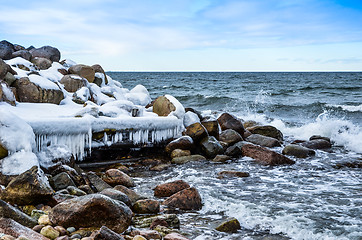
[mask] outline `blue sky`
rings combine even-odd
[[[134,0],[130,1],[118,0],[57,0],[53,1],[37,0],[27,1],[3,1],[0,11],[0,28],[1,38],[27,47],[31,45],[38,47],[45,45],[56,46],[62,53],[62,58],[69,58],[79,63],[90,64],[99,63],[107,70],[136,71],[362,71],[362,1],[322,0],[255,0],[251,1],[215,0]]]

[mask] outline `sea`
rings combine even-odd
[[[322,239],[327,240],[362,239],[362,73],[358,72],[108,72],[107,74],[130,90],[140,83],[147,88],[152,98],[167,94],[174,96],[186,107],[190,107],[199,111],[205,116],[217,116],[226,111],[245,121],[251,120],[266,125],[273,125],[283,132],[285,145],[295,140],[307,140],[313,135],[329,136],[334,146],[328,151],[317,150],[315,156],[304,159],[290,157],[297,162],[293,165],[271,167],[259,165],[249,157],[242,157],[223,164],[208,162],[189,163],[181,166],[175,166],[163,172],[155,173],[146,172],[141,176],[135,177],[138,187],[136,191],[151,198],[153,194],[152,188],[162,182],[183,179],[198,189],[203,201],[203,208],[199,211],[183,213],[179,215],[181,222],[181,232],[190,238],[199,240],[206,239],[283,240],[287,239],[306,240]],[[235,233],[223,233],[215,230],[216,224],[230,217],[234,217],[241,223],[241,229]],[[218,179],[217,173],[224,170],[232,170],[249,172],[251,177]],[[281,147],[273,149],[278,152],[283,151]]]

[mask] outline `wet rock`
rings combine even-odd
[[[247,172],[233,171],[222,171],[218,173],[218,177],[219,179],[226,178],[230,178],[237,177],[239,178],[248,177],[251,175]]]
[[[74,74],[70,74],[63,76],[62,79],[61,78],[60,83],[64,85],[65,90],[66,90],[69,92],[75,92],[79,90],[81,88],[87,86],[87,81],[86,79]]]
[[[93,82],[95,78],[95,72],[93,68],[89,66],[82,64],[78,64],[71,66],[68,70],[68,72],[71,74],[75,74],[80,76],[83,78],[87,79],[89,83],[93,83]]]
[[[111,198],[115,200],[120,201],[124,203],[128,206],[132,206],[132,203],[129,197],[124,193],[115,189],[107,188],[109,189],[105,189],[99,193],[102,194]]]
[[[128,187],[135,187],[135,184],[131,177],[128,176],[128,175],[117,169],[110,169],[106,171],[105,174],[102,179],[107,183],[112,186],[121,185]]]
[[[71,195],[67,193],[67,194],[56,192],[52,197],[51,201],[53,206],[58,204],[66,200],[75,198],[75,196]]]
[[[38,219],[42,216],[47,214],[44,212],[44,211],[36,209],[33,209],[31,212],[30,216],[38,221]]]
[[[9,204],[1,200],[0,201],[0,217],[5,218],[10,218],[16,221],[24,226],[32,228],[33,227],[36,225],[37,225],[37,221],[27,215],[21,211]]]
[[[273,148],[271,147],[277,147],[281,146],[280,142],[276,139],[271,137],[264,136],[259,134],[252,134],[246,138],[246,141],[262,146],[267,147]]]
[[[155,221],[166,221],[169,227],[175,228],[179,228],[180,224],[180,221],[176,214],[162,214],[164,215],[160,215],[151,217],[143,217],[145,216],[138,217],[134,217],[132,220],[132,225],[139,228],[146,228],[151,227],[151,224]]]
[[[216,155],[212,161],[218,163],[224,163],[228,161],[229,160],[231,160],[231,157],[227,155]]]
[[[190,188],[190,185],[186,182],[182,180],[176,180],[176,181],[165,183],[158,185],[153,189],[154,191],[154,196],[159,197],[168,197],[180,191],[185,189]]]
[[[191,155],[191,151],[189,150],[176,149],[172,151],[171,154],[171,158],[186,156],[190,156]]]
[[[113,188],[110,185],[105,182],[99,177],[94,173],[89,171],[87,175],[90,182],[95,188],[98,192],[100,192],[105,189],[108,188]]]
[[[217,120],[207,120],[209,121],[204,121],[200,123],[205,127],[205,128],[207,131],[209,135],[209,136],[213,136],[217,139],[219,139],[219,135],[220,129],[219,124]]]
[[[40,57],[36,57],[32,59],[31,62],[41,70],[45,70],[50,68],[52,65],[52,61],[48,60],[50,59]]]
[[[162,226],[169,227],[168,223],[165,220],[156,218],[156,219],[153,220],[150,226],[150,229],[154,230],[157,226]]]
[[[276,139],[280,141],[283,141],[283,135],[280,130],[272,126],[267,125],[265,126],[255,126],[247,128],[247,130],[251,132],[253,134],[259,134],[265,136],[271,137]]]
[[[40,216],[38,220],[38,224],[41,225],[46,225],[44,226],[48,225],[51,225],[51,223],[49,219],[49,216],[47,214],[43,214],[45,215]]]
[[[28,61],[32,60],[31,59],[31,53],[27,50],[18,50],[20,51],[13,52],[11,58],[12,58],[20,57]]]
[[[116,232],[120,233],[127,229],[131,222],[132,212],[126,205],[101,194],[92,194],[83,196],[65,201],[55,206],[49,214],[50,221],[54,224],[66,227],[72,226],[77,228],[86,227],[97,227],[106,226]]]
[[[122,185],[118,185],[114,187],[114,189],[122,192],[128,196],[132,204],[141,199],[145,199],[146,198],[142,196],[137,193],[131,189],[128,188]]]
[[[4,60],[12,59],[11,58],[13,51],[14,53],[14,48],[13,44],[12,44],[9,42],[5,40],[4,40],[0,42],[0,58]]]
[[[200,142],[200,141],[208,136],[208,134],[206,130],[203,125],[199,122],[196,122],[196,123],[189,125],[191,126],[186,127],[185,134],[189,136],[193,139],[194,142]]]
[[[60,237],[61,236],[67,235],[68,232],[67,231],[64,227],[60,226],[55,226],[54,229],[60,233]]]
[[[167,116],[172,112],[176,110],[176,108],[172,102],[166,97],[164,96],[160,96],[154,101],[153,106],[153,112],[157,114],[159,116]]]
[[[94,240],[124,240],[124,238],[122,236],[115,232],[105,226],[102,226],[93,237]]]
[[[236,131],[231,129],[226,129],[228,130],[225,130],[220,133],[219,140],[228,144],[229,146],[234,144],[238,142],[243,140],[242,136],[237,132]]]
[[[46,237],[50,239],[54,239],[58,237],[59,236],[59,232],[55,230],[52,226],[46,226],[41,229],[40,234],[41,234]]]
[[[245,121],[243,124],[244,128],[247,128],[255,126],[260,125],[258,122],[251,120],[247,120],[249,121]]]
[[[38,174],[38,167],[34,165],[34,167],[14,178],[8,185],[0,194],[0,198],[5,201],[15,204],[24,205],[42,202],[50,199],[53,194],[53,190],[49,186],[48,182]]]
[[[196,188],[187,188],[176,193],[171,196],[164,201],[163,204],[170,208],[178,208],[182,210],[198,210],[202,208],[202,202],[201,197],[198,192]]]
[[[156,200],[148,199],[142,199],[144,200],[139,200],[134,204],[132,208],[135,213],[144,214],[156,214],[160,212],[160,202]]]
[[[282,152],[283,154],[288,155],[294,156],[300,158],[306,158],[306,157],[315,155],[315,151],[312,150],[308,148],[298,145],[294,144],[290,144],[285,147],[284,148]]]
[[[353,168],[362,168],[362,160],[358,161],[358,160],[354,161],[346,161],[340,162],[334,165],[333,167],[337,169],[346,168],[344,167]]]
[[[10,235],[15,237],[19,237],[22,236],[27,238],[30,240],[49,240],[49,239],[36,232],[31,229],[24,226],[9,218],[0,218],[0,233],[2,233]]]
[[[322,139],[325,140],[329,142],[331,142],[330,138],[321,136],[319,135],[314,135],[309,138],[310,142],[312,140]]]
[[[331,143],[328,141],[324,139],[315,139],[313,140],[312,140],[301,143],[301,145],[307,148],[314,149],[328,149],[332,147]]]
[[[239,221],[235,218],[231,218],[224,221],[216,227],[216,230],[222,232],[237,232],[241,227]]]
[[[191,137],[187,136],[183,136],[179,138],[172,141],[165,147],[165,151],[169,154],[171,154],[172,151],[176,149],[189,150],[190,150],[194,147],[194,143]]]
[[[168,169],[171,165],[172,164],[161,164],[154,166],[149,169],[152,171],[163,171]]]
[[[135,230],[131,232],[131,236],[141,235],[142,236],[146,238],[147,239],[162,239],[162,237],[160,233],[154,230]]]
[[[178,233],[173,233],[175,232],[167,234],[164,238],[164,240],[190,240],[190,239],[185,237],[182,235]]]
[[[68,186],[67,188],[67,192],[68,191],[70,195],[78,196],[82,196],[87,195],[87,193],[83,191],[76,187],[72,186]]]
[[[59,87],[59,90],[51,89],[44,89],[31,82],[26,76],[15,81],[15,89],[16,87],[18,97],[20,102],[42,103],[50,103],[59,104],[64,97],[63,92],[62,92]]]
[[[185,156],[173,158],[171,161],[171,163],[176,164],[184,164],[188,162],[198,161],[202,161],[207,159],[203,156],[199,155],[191,155],[189,156]]]
[[[49,46],[43,46],[43,47],[31,49],[30,52],[32,56],[32,58],[39,57],[46,58],[52,61],[53,62],[59,62],[61,56],[60,52],[57,48]]]
[[[226,149],[225,154],[229,156],[236,157],[242,156],[242,147],[245,143],[246,144],[248,143],[244,141],[239,141],[241,142],[238,142],[231,146]]]
[[[272,165],[290,164],[294,164],[295,162],[287,157],[283,155],[263,147],[251,144],[244,144],[242,147],[242,152],[244,156],[246,156],[250,157],[254,159],[258,162],[264,165]]]
[[[59,191],[57,190],[65,189],[69,186],[76,186],[76,185],[70,176],[65,172],[61,172],[50,179],[49,181],[54,190]]]
[[[201,140],[200,144],[202,152],[208,157],[211,158],[215,157],[218,154],[220,154],[224,152],[223,148],[216,138],[214,136],[210,136],[208,137],[207,137],[202,140]]]
[[[231,129],[236,131],[237,132],[243,137],[245,129],[242,123],[239,119],[232,115],[228,113],[223,113],[217,120],[221,128],[221,130]]]

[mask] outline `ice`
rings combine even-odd
[[[32,74],[28,76],[29,80],[34,83],[40,87],[44,89],[47,89],[60,90],[59,86],[53,82],[44,77],[34,74]]]
[[[1,166],[1,170],[2,174],[7,175],[18,175],[28,170],[32,167],[35,166],[39,166],[39,164],[37,156],[32,152],[21,150],[21,151],[14,153],[7,157],[3,159],[2,158]]]
[[[190,111],[189,111],[185,113],[184,120],[184,126],[187,127],[197,122],[200,122],[200,120],[197,114],[194,113]]]
[[[59,161],[63,163],[67,163],[71,160],[72,154],[67,146],[63,145],[51,145],[43,150],[43,151],[37,153],[38,160],[41,167],[48,169],[56,165]]]
[[[2,90],[4,95],[5,95],[6,99],[8,99],[10,101],[15,101],[15,97],[13,93],[9,87],[8,88],[7,84],[3,83],[1,83]]]
[[[165,96],[175,107],[177,109],[169,114],[175,116],[179,119],[183,119],[185,114],[185,110],[182,104],[174,97],[170,95],[165,95]]]
[[[79,99],[83,101],[84,102],[88,101],[90,98],[90,92],[88,88],[87,87],[83,87],[81,88],[74,93],[73,96],[77,99]]]

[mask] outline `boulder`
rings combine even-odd
[[[267,147],[271,147],[269,148],[276,147],[280,147],[281,145],[279,141],[277,139],[270,137],[258,134],[252,134],[246,138],[246,141],[262,146]]]
[[[109,188],[107,188],[100,192],[100,194],[102,194],[115,200],[120,201],[124,203],[128,206],[132,206],[132,203],[129,197],[124,193],[115,189]]]
[[[166,145],[165,150],[168,154],[171,154],[172,151],[176,149],[189,150],[190,150],[194,147],[194,143],[191,137],[187,136],[183,136],[181,137],[176,139],[172,141]]]
[[[192,124],[186,128],[185,133],[186,135],[190,136],[193,140],[194,142],[198,142],[207,137],[208,135],[207,131],[206,130],[203,125],[199,122],[195,122],[197,123]]]
[[[228,161],[229,160],[231,160],[231,157],[227,155],[216,155],[212,161],[212,162],[219,163],[224,163]]]
[[[172,151],[171,154],[171,158],[186,156],[190,156],[191,155],[191,151],[189,150],[176,149]]]
[[[219,124],[217,120],[207,120],[207,121],[200,122],[205,128],[207,131],[209,135],[209,136],[213,136],[217,139],[219,139],[219,135],[220,129]]]
[[[171,196],[164,201],[163,204],[170,208],[178,208],[182,210],[200,210],[202,207],[202,202],[201,197],[196,188],[187,188],[176,193]]]
[[[265,126],[255,126],[247,128],[247,130],[251,132],[253,134],[259,134],[265,136],[274,138],[280,141],[283,141],[283,135],[280,130],[272,126],[267,125]]]
[[[81,88],[87,86],[87,81],[86,79],[74,74],[70,74],[63,76],[62,79],[61,78],[60,83],[64,85],[65,90],[66,90],[69,92],[75,92],[79,90]]]
[[[7,203],[2,200],[0,200],[0,217],[3,218],[10,218],[16,221],[24,226],[32,228],[33,227],[36,225],[37,225],[37,221],[21,211],[11,205]]]
[[[224,232],[236,232],[241,229],[240,222],[235,218],[230,218],[220,223],[216,228],[217,231]]]
[[[154,191],[154,196],[159,197],[168,197],[178,192],[187,188],[190,188],[190,185],[186,182],[182,180],[176,180],[176,181],[165,183],[158,185],[153,189]]]
[[[104,70],[101,65],[97,64],[90,66],[94,69],[95,73],[99,73],[103,74],[104,78],[105,84],[108,84],[108,81],[107,76]]]
[[[313,140],[312,140],[301,143],[301,145],[307,148],[314,149],[328,149],[332,147],[331,143],[328,141],[324,139],[315,139]]]
[[[182,235],[178,233],[173,232],[168,234],[164,237],[164,240],[190,240],[190,239],[185,237]]]
[[[49,240],[49,239],[38,233],[29,228],[22,225],[11,219],[7,218],[2,218],[1,216],[0,221],[0,233],[2,233],[10,235],[15,237],[19,237],[21,236],[26,238],[30,240]]]
[[[4,79],[8,71],[8,66],[0,57],[0,79]]]
[[[31,59],[31,53],[27,50],[18,50],[20,51],[13,52],[11,58],[12,58],[20,57],[28,61],[32,60]]]
[[[121,233],[127,229],[131,222],[132,215],[132,211],[124,204],[122,202],[116,201],[108,197],[101,194],[91,194],[89,195],[83,196],[67,200],[57,205],[50,211],[49,216],[51,222],[55,225],[59,225],[65,227],[69,227],[71,226],[76,228],[87,227],[97,227],[106,226],[117,233]]]
[[[167,116],[172,112],[176,110],[176,108],[172,102],[166,97],[164,96],[160,96],[154,101],[153,106],[153,112],[157,114],[159,116]]]
[[[5,40],[4,40],[0,42],[0,58],[4,60],[8,60],[11,59],[12,55],[12,54],[14,51],[14,45],[9,42]]]
[[[232,129],[229,129],[222,131],[219,137],[219,140],[228,144],[228,146],[233,145],[235,143],[243,140],[242,136],[236,131]]]
[[[69,186],[76,186],[76,185],[70,176],[65,172],[61,172],[53,177],[49,180],[51,185],[53,188],[53,189],[57,191],[63,189],[67,188]]]
[[[126,187],[122,185],[118,185],[113,188],[114,189],[118,191],[122,192],[127,195],[131,202],[131,204],[135,203],[138,200],[146,198],[142,196],[137,193],[133,190]]]
[[[9,202],[13,204],[23,205],[27,205],[43,202],[51,198],[53,192],[45,178],[39,175],[37,166],[35,166],[30,169],[14,178],[0,194],[0,198],[5,201]]]
[[[60,89],[60,87],[58,90],[52,89],[44,89],[30,81],[26,76],[15,81],[15,85],[17,92],[18,97],[20,102],[44,103],[50,103],[59,104],[64,97],[63,93]]]
[[[228,113],[223,113],[217,120],[221,128],[221,130],[231,129],[236,131],[237,132],[243,137],[244,133],[245,130],[241,121],[236,117]]]
[[[142,214],[156,214],[160,212],[160,202],[156,200],[148,199],[141,199],[143,200],[139,200],[134,203],[132,209],[135,213]]]
[[[41,70],[45,70],[50,68],[52,65],[52,61],[49,60],[49,59],[41,57],[34,57],[36,58],[32,58],[31,62]]]
[[[230,178],[237,177],[239,178],[248,177],[251,175],[247,172],[233,171],[222,171],[218,173],[218,177],[219,179],[226,178]]]
[[[300,158],[306,158],[306,157],[315,155],[315,151],[312,150],[308,148],[298,145],[294,144],[290,144],[285,147],[284,148],[282,152],[283,154],[288,155],[294,156]]]
[[[16,80],[15,76],[9,72],[7,72],[4,78],[5,82],[9,85],[7,86],[11,86]]]
[[[120,235],[110,229],[105,226],[102,226],[95,234],[92,239],[95,240],[124,240],[124,238]]]
[[[205,138],[200,142],[201,149],[204,154],[208,157],[211,158],[215,157],[218,154],[220,154],[224,152],[223,148],[221,145],[214,136],[210,136]]]
[[[102,178],[105,182],[112,186],[121,185],[128,187],[135,187],[135,184],[131,177],[130,177],[125,173],[117,169],[110,169],[106,171]]]
[[[207,159],[204,156],[200,155],[191,155],[189,156],[185,156],[173,158],[171,161],[171,163],[176,164],[184,164],[188,162],[198,161],[202,161]]]
[[[92,172],[88,172],[87,176],[90,182],[97,191],[100,192],[105,189],[109,188],[113,188],[110,185],[105,182],[99,177],[94,173]]]
[[[34,48],[30,50],[29,50],[32,56],[32,58],[39,57],[46,58],[53,62],[59,62],[61,56],[60,51],[56,48],[49,46],[45,46],[38,48]]]
[[[93,68],[89,66],[82,64],[78,64],[71,66],[68,70],[68,72],[71,74],[75,74],[80,76],[83,78],[87,79],[89,83],[93,83],[93,82],[95,78],[95,72]]]
[[[242,155],[250,157],[254,159],[258,162],[264,165],[269,165],[274,166],[272,165],[290,164],[294,164],[295,162],[287,157],[283,155],[263,147],[251,144],[244,144],[242,147]]]

